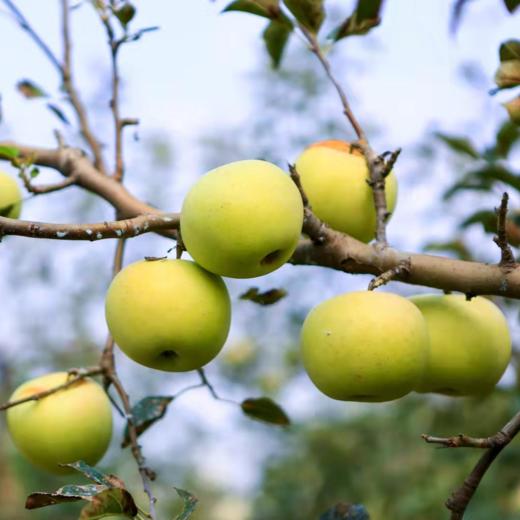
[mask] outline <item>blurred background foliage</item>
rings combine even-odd
[[[266,279],[249,281],[228,280],[235,311],[233,330],[228,345],[207,372],[220,394],[239,400],[250,396],[267,395],[282,403],[294,422],[286,431],[250,421],[231,405],[213,401],[201,388],[174,400],[166,417],[141,438],[149,464],[160,474],[155,486],[161,518],[172,518],[181,506],[172,485],[191,490],[200,500],[195,520],[314,520],[339,500],[365,504],[373,519],[432,520],[446,517],[442,503],[467,475],[479,455],[479,451],[436,449],[421,442],[420,434],[451,435],[461,432],[486,437],[499,429],[520,407],[518,364],[509,370],[501,387],[482,400],[413,395],[392,403],[373,405],[335,403],[317,394],[303,374],[298,353],[298,331],[311,305],[337,291],[365,287],[368,277],[351,277],[313,267],[295,268],[288,266]],[[400,163],[402,214],[390,225],[394,246],[432,251],[467,259],[496,262],[494,209],[503,190],[510,191],[512,208],[507,229],[513,246],[520,245],[519,127],[508,121],[505,110],[487,107],[470,122],[448,132],[434,125],[409,144]],[[0,267],[4,275],[0,285],[5,307],[0,320],[0,400],[5,401],[18,383],[41,372],[95,364],[104,337],[103,296],[109,281],[114,243],[74,244],[9,238],[2,241]],[[288,47],[281,69],[273,70],[263,57],[246,82],[251,105],[246,124],[224,123],[198,137],[196,172],[241,158],[263,158],[285,166],[309,143],[321,139],[353,137],[317,64],[301,42]],[[180,188],[171,184],[180,178],[176,140],[165,130],[140,131],[138,148],[129,140],[128,188],[159,207],[178,209]],[[23,510],[24,498],[34,490],[54,490],[72,479],[43,475],[18,456],[6,435],[4,417],[0,415],[0,520],[74,519],[79,509],[75,504],[29,512]],[[519,440],[508,447],[486,477],[467,515],[470,520],[511,520],[520,518]],[[30,218],[54,221],[96,221],[113,218],[111,209],[88,193],[70,190],[27,201]],[[135,402],[146,395],[171,395],[198,380],[193,374],[170,375],[145,370],[118,356],[121,374]],[[100,467],[121,476],[144,504],[141,488],[130,453],[118,450],[123,426],[119,419],[112,448]],[[346,62],[334,48],[330,56],[342,81],[346,80],[353,106],[364,96],[355,79],[370,77],[370,63],[353,54]],[[493,83],[475,62],[460,63],[461,79],[477,107]],[[166,254],[173,244],[162,238],[144,235],[128,243],[127,261]],[[255,284],[262,290],[283,286],[289,295],[272,306],[261,307],[238,297]],[[107,92],[108,78],[101,73],[97,90],[88,100],[108,142],[108,124],[97,93]],[[366,116],[364,125],[378,146],[394,145],[390,128],[382,127],[377,118]],[[518,339],[518,303],[498,301],[508,313],[515,343]],[[333,28],[346,12],[338,1],[332,5],[327,23]],[[376,37],[367,38],[368,53],[385,53],[385,44]],[[62,130],[70,143],[78,142],[74,131],[65,124]],[[391,289],[410,295],[418,289],[393,285]],[[9,121],[2,121],[2,133],[9,136]],[[53,172],[42,171],[42,179],[52,179]],[[242,14],[228,14],[240,25]],[[429,172],[417,179],[416,171]]]

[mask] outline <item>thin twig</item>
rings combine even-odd
[[[506,224],[508,208],[508,203],[509,197],[507,192],[504,192],[502,196],[500,207],[495,210],[497,217],[497,234],[493,240],[497,244],[501,251],[501,258],[499,264],[502,268],[509,269],[514,268],[516,264],[515,258],[507,239]]]
[[[62,181],[57,183],[45,185],[36,185],[32,184],[31,180],[27,174],[22,168],[19,172],[23,183],[26,190],[35,195],[47,194],[64,189],[73,185],[76,183],[76,178],[72,176],[66,178]]]
[[[327,241],[326,227],[324,223],[313,213],[307,196],[303,188],[300,177],[294,164],[290,164],[288,165],[292,179],[300,193],[304,207],[304,213],[303,232],[307,234],[311,240],[315,245],[322,245]]]
[[[446,506],[451,512],[451,520],[462,520],[469,504],[488,469],[503,449],[513,440],[520,430],[520,412],[518,412],[501,430],[491,437],[482,439],[474,438],[464,435],[460,435],[449,438],[444,438],[434,437],[427,435],[422,436],[425,441],[449,447],[466,447],[487,448],[485,453],[481,457],[461,486],[456,490],[452,494],[446,502]]]
[[[61,0],[62,10],[62,27],[63,49],[63,63],[60,68],[62,76],[63,88],[68,95],[69,101],[73,108],[77,117],[81,133],[85,140],[87,142],[94,157],[94,166],[102,173],[106,173],[101,145],[92,130],[89,123],[86,109],[81,99],[73,81],[72,73],[71,52],[72,45],[70,34],[70,9],[69,0]]]
[[[17,400],[8,402],[0,406],[0,412],[10,408],[27,402],[40,400],[59,391],[67,388],[73,385],[77,382],[87,377],[99,375],[103,374],[103,369],[100,367],[94,367],[86,369],[77,369],[69,370],[69,379],[64,383],[55,387],[28,396]]]
[[[203,368],[201,368],[196,370],[198,371],[200,377],[202,385],[207,387],[211,395],[214,399],[236,405],[240,405],[240,403],[230,399],[220,397],[214,388],[207,378],[207,377]]]
[[[371,291],[386,284],[397,277],[401,277],[410,273],[411,267],[411,262],[410,257],[406,259],[401,261],[398,265],[391,269],[384,272],[378,276],[371,280],[368,286],[368,290]]]

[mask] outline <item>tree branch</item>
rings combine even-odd
[[[520,431],[520,412],[518,412],[500,431],[491,437],[482,439],[472,438],[462,434],[451,438],[444,438],[434,437],[427,435],[422,436],[426,442],[440,444],[447,447],[464,447],[487,448],[487,450],[479,460],[460,488],[453,492],[451,496],[446,502],[446,506],[451,512],[451,520],[462,520],[469,503],[474,495],[485,474],[493,462],[504,448],[509,444]]]
[[[506,224],[509,197],[507,192],[504,192],[502,196],[500,207],[495,210],[497,215],[497,234],[494,238],[494,241],[501,250],[501,258],[499,264],[502,268],[509,269],[514,268],[516,264],[515,258],[507,239]]]

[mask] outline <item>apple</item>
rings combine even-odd
[[[304,321],[301,336],[301,348],[304,367],[314,384],[325,394],[334,399],[350,401],[379,402],[400,398],[415,389],[423,377],[428,347],[428,334],[425,321],[418,309],[405,298],[391,293],[360,291],[341,295],[322,302],[311,311]]]
[[[351,146],[348,142],[337,140],[329,140],[316,143],[306,148],[296,161],[296,168],[300,176],[302,185],[314,213],[333,229],[343,232],[366,243],[374,239],[376,230],[376,214],[373,199],[373,191],[367,182],[369,178],[369,172],[362,152]],[[393,212],[396,204],[397,192],[397,181],[392,171],[386,179],[385,189],[388,212]]]
[[[511,358],[511,339],[506,319],[498,307],[485,297],[474,297],[469,301],[462,295],[427,294],[409,298],[421,311],[426,321],[430,338],[430,345],[424,378],[416,389],[420,392],[432,392],[456,396],[482,395],[491,391],[502,376]]]
[[[112,414],[110,401],[101,386],[91,379],[85,378],[62,390],[36,401],[30,401],[7,409],[7,424],[10,435],[16,447],[34,465],[51,473],[60,474],[73,472],[70,468],[63,468],[58,465],[82,460],[91,465],[95,465],[105,453],[110,443],[112,432]],[[10,401],[18,400],[64,384],[69,376],[66,372],[56,372],[32,379],[18,387],[11,396]]]
[[[178,372],[201,368],[219,353],[226,340],[230,325],[230,299],[225,285],[220,277],[207,271],[192,261],[159,259],[151,261],[145,260],[128,265],[113,280],[107,292],[105,310],[108,327],[115,341],[125,354],[138,363],[158,370]]]
[[[207,173],[192,187],[184,201],[181,213],[181,235],[187,250],[194,260],[207,270],[220,275],[237,278],[251,278],[264,275],[282,266],[292,256],[300,237],[303,221],[303,205],[299,191],[288,175],[278,167],[268,162],[257,160],[243,160],[224,165]]]
[[[0,216],[16,219],[20,216],[22,196],[18,184],[13,177],[4,172],[0,172]]]

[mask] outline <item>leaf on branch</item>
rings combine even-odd
[[[138,435],[140,435],[156,422],[162,418],[165,414],[168,406],[173,399],[173,397],[157,396],[149,396],[139,401],[132,409],[132,413],[133,423],[136,429]],[[124,432],[124,438],[121,447],[124,448],[130,445],[130,439],[129,430],[127,425]]]
[[[234,12],[232,11],[244,12],[260,16],[272,19],[276,19],[280,16],[281,12],[279,4],[279,0],[236,0],[224,8],[222,12]]]
[[[495,212],[487,210],[482,210],[474,213],[460,223],[459,228],[464,229],[475,224],[481,224],[484,230],[489,233],[495,233],[497,226],[497,217]]]
[[[325,13],[323,5],[323,0],[284,0],[284,3],[297,20],[302,25],[315,34],[317,34],[325,18]]]
[[[520,83],[520,59],[510,59],[502,62],[495,74],[495,82],[498,88],[494,91],[517,87]]]
[[[18,148],[6,146],[0,146],[0,158],[12,160],[17,158],[20,154],[20,152]]]
[[[450,252],[454,254],[456,258],[469,261],[472,259],[472,255],[464,243],[460,240],[453,240],[455,241],[441,242],[433,242],[429,243],[424,246],[424,251],[435,252]],[[495,217],[495,224],[496,222],[496,215]]]
[[[60,121],[67,125],[71,125],[69,121],[62,110],[56,105],[51,103],[47,103],[47,108],[52,111]]]
[[[329,39],[335,42],[346,37],[356,35],[363,35],[367,33],[373,28],[377,26],[381,23],[380,13],[383,0],[358,0],[357,6],[351,15],[340,25],[331,32],[328,36]]]
[[[263,38],[268,52],[271,58],[273,67],[277,68],[280,63],[290,35],[293,29],[292,25],[284,20],[283,21],[273,20],[268,25],[263,34]]]
[[[79,461],[72,463],[63,465],[66,467],[69,467],[79,472],[84,475],[87,479],[91,481],[104,486],[108,488],[125,488],[125,485],[123,481],[117,477],[113,475],[108,475],[103,473],[97,469],[87,464],[83,461]]]
[[[503,158],[507,158],[512,148],[520,139],[520,129],[513,121],[506,121],[499,129],[496,136],[496,144],[492,151],[493,155]]]
[[[472,158],[477,159],[481,157],[480,153],[476,150],[472,143],[466,138],[455,136],[451,136],[436,131],[435,136],[442,141],[453,151],[457,153],[462,155],[466,155]]]
[[[262,397],[260,398],[251,398],[244,400],[241,404],[242,411],[248,416],[253,419],[280,426],[286,426],[290,425],[290,419],[281,407],[269,398]]]
[[[26,499],[25,508],[30,510],[63,503],[79,501],[96,495],[102,491],[106,490],[106,486],[100,485],[89,484],[87,485],[68,485],[64,486],[53,493],[39,492],[30,494]]]
[[[174,520],[188,520],[192,515],[196,507],[198,500],[194,495],[187,491],[176,487],[174,487],[175,490],[184,503],[183,510],[180,514],[176,516]]]
[[[500,45],[499,52],[500,62],[512,60],[516,60],[520,59],[520,40],[511,39],[504,42]]]
[[[127,2],[120,7],[120,8],[113,11],[114,14],[121,24],[121,25],[125,31],[129,23],[134,17],[136,13],[136,9],[131,3]]]
[[[370,520],[370,517],[366,509],[363,505],[356,504],[352,504],[341,502],[336,505],[320,516],[319,520]]]
[[[520,5],[520,0],[504,0],[504,3],[508,11],[512,14]]]
[[[91,497],[88,504],[82,509],[79,520],[88,520],[101,519],[106,515],[110,514],[127,516],[129,518],[133,518],[138,514],[138,510],[132,495],[125,489],[114,488],[107,489]]]
[[[277,302],[286,296],[287,292],[283,289],[271,289],[267,291],[263,292],[259,292],[259,289],[257,287],[253,287],[249,289],[238,297],[242,300],[248,300],[263,306],[271,305]]]
[[[49,97],[47,93],[40,87],[30,80],[25,79],[18,82],[16,86],[18,91],[27,99],[42,98]]]

